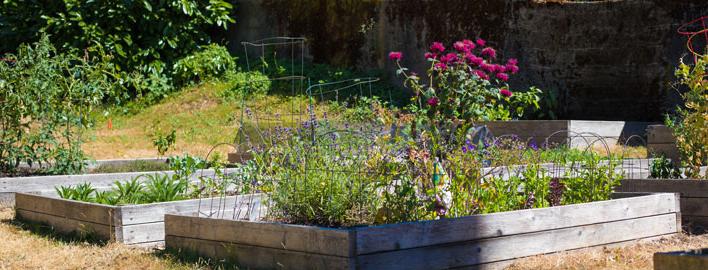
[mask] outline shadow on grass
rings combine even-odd
[[[56,231],[53,226],[43,223],[26,221],[21,219],[14,215],[13,218],[4,218],[0,219],[0,223],[9,225],[19,230],[29,231],[31,233],[46,239],[72,245],[81,245],[90,244],[100,246],[105,246],[109,242],[103,239],[102,239],[94,233],[90,231],[65,233]]]

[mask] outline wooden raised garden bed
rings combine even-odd
[[[544,143],[545,139],[552,135],[549,139],[549,143],[563,144],[569,143],[573,147],[585,148],[589,142],[591,145],[598,137],[588,134],[588,131],[601,137],[609,144],[623,144],[628,137],[635,135],[644,137],[645,131],[650,122],[600,121],[572,120],[515,120],[513,121],[496,121],[480,122],[479,125],[486,125],[495,136],[508,135],[515,135],[524,141],[532,139],[540,146]],[[589,141],[587,143],[580,137],[584,137]],[[598,141],[595,145],[602,145]]]
[[[0,178],[0,206],[13,206],[15,197],[13,193],[30,193],[54,197],[58,196],[54,187],[65,185],[63,186],[75,185],[85,183],[91,183],[93,187],[100,190],[109,188],[115,181],[126,181],[141,175],[152,174],[162,174],[173,175],[174,171],[159,171],[157,172],[140,172],[118,173],[96,174],[68,175],[46,176],[18,177],[10,177]],[[216,173],[211,169],[207,169],[196,173],[191,176],[192,180],[197,180],[197,177],[203,174],[205,176],[212,176]],[[226,173],[234,172],[235,170],[227,168]]]
[[[248,269],[442,269],[462,267],[497,267],[509,264],[514,259],[534,255],[595,246],[620,243],[675,234],[681,230],[680,217],[677,194],[654,194],[645,196],[540,209],[533,209],[438,220],[363,227],[337,229],[285,224],[217,219],[175,215],[165,215],[166,247],[213,258],[222,259]]]
[[[680,204],[683,222],[682,222],[690,231],[702,233],[708,230],[708,180],[682,180],[660,179],[627,179],[621,181],[620,186],[616,187],[614,191],[621,192],[651,192],[658,193],[662,192],[675,193],[680,193]]]
[[[653,257],[654,267],[655,270],[673,270],[677,269],[686,270],[703,270],[708,269],[708,248],[704,249],[661,253],[655,253]]]
[[[23,193],[16,193],[16,219],[23,221],[44,224],[52,227],[56,232],[68,234],[75,234],[99,240],[114,241],[130,245],[147,246],[156,246],[164,244],[164,214],[196,215],[200,206],[200,199],[137,205],[114,206],[83,202]],[[248,214],[256,217],[260,208],[260,195],[227,196],[222,203],[228,211],[238,204],[237,213],[244,218]],[[201,199],[201,213],[209,212],[211,203],[219,203],[219,199]],[[227,213],[230,217],[233,213]]]

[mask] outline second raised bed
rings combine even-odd
[[[678,194],[654,194],[644,196],[548,208],[524,210],[446,219],[375,226],[334,229],[330,228],[273,223],[231,220],[174,215],[165,215],[166,247],[226,261],[248,269],[443,269],[463,267],[497,267],[506,265],[518,258],[540,254],[647,239],[675,234],[681,230]]]
[[[140,205],[113,206],[76,201],[31,194],[17,193],[15,198],[16,202],[15,210],[17,219],[22,221],[43,224],[49,226],[59,233],[74,234],[98,240],[113,241],[129,245],[146,246],[158,246],[164,244],[165,229],[164,224],[164,214],[171,214],[208,216],[216,213],[211,213],[212,209],[220,208],[219,215],[237,216],[241,218],[257,217],[262,208],[260,195],[244,195],[221,198],[212,198],[166,202]]]

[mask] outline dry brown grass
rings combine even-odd
[[[132,248],[114,243],[103,245],[58,240],[51,237],[38,235],[23,228],[12,220],[14,213],[10,208],[0,208],[0,269],[191,269],[209,269],[210,265],[203,262],[181,262],[170,256],[160,255],[154,251]],[[652,258],[654,252],[673,251],[708,247],[708,235],[696,236],[679,235],[650,242],[636,244],[619,248],[597,248],[530,257],[516,262],[509,269],[517,270],[528,269],[653,269]]]
[[[191,269],[202,267],[196,264],[192,265],[178,262],[172,259],[155,255],[152,251],[132,248],[119,244],[112,243],[104,246],[95,244],[60,241],[47,237],[37,235],[12,222],[14,212],[8,208],[0,209],[0,269]]]
[[[564,252],[553,254],[529,257],[516,262],[508,268],[513,270],[538,269],[611,269],[616,270],[623,269],[653,269],[652,255],[657,252],[676,251],[691,249],[704,248],[708,247],[708,235],[693,236],[683,235],[678,236],[663,238],[659,240],[615,248],[597,248],[582,250]]]

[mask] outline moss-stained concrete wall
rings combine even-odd
[[[240,41],[280,35],[304,36],[309,39],[307,54],[312,60],[337,65],[352,65],[362,68],[377,68],[394,69],[385,56],[392,50],[404,51],[406,64],[418,70],[424,70],[423,53],[432,41],[450,42],[467,37],[472,38],[481,37],[502,51],[504,57],[514,57],[519,59],[521,74],[512,81],[512,85],[522,89],[534,84],[547,91],[556,91],[558,95],[560,117],[567,119],[634,120],[661,120],[663,112],[679,100],[668,84],[673,78],[673,70],[680,56],[685,53],[684,38],[675,33],[680,24],[708,13],[708,1],[670,0],[631,0],[580,2],[560,4],[541,4],[524,0],[242,0],[238,4],[237,22],[230,32],[231,47],[236,50]]]

